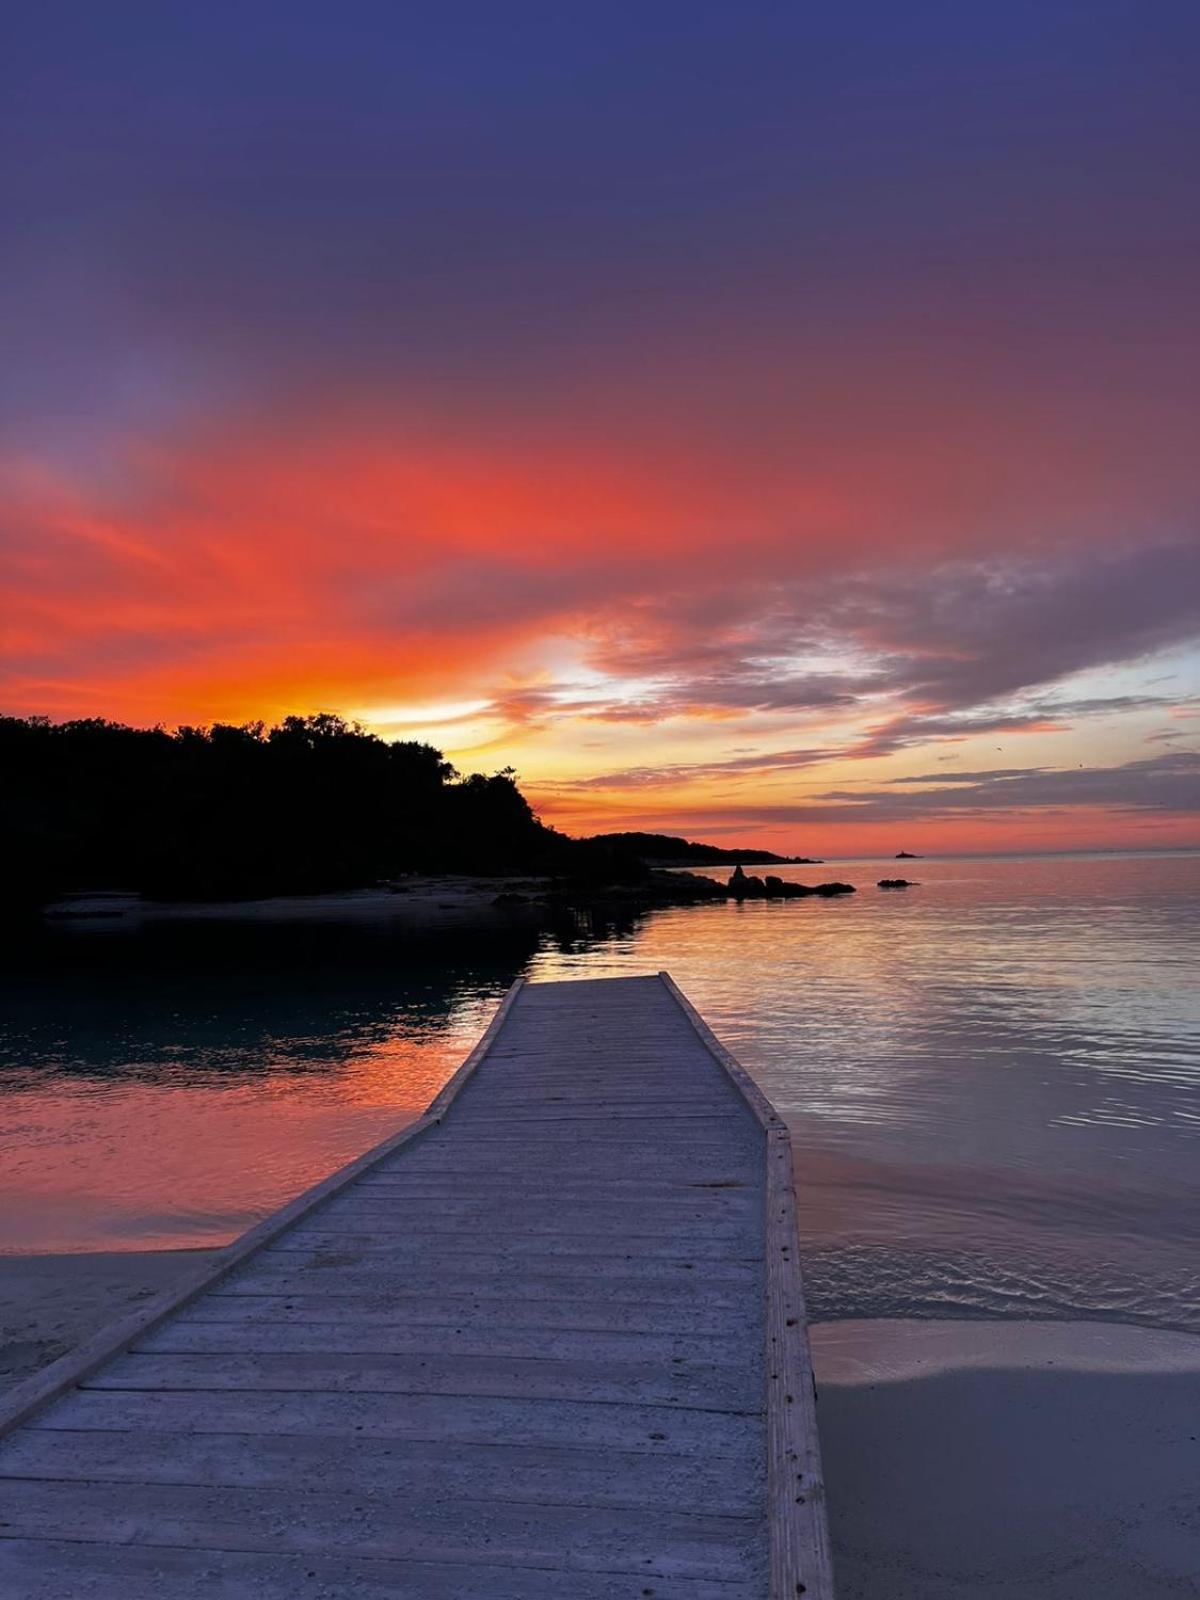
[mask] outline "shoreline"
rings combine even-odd
[[[234,900],[154,901],[135,892],[90,891],[64,897],[43,907],[35,919],[42,932],[56,934],[135,932],[166,925],[229,923],[272,925],[318,923],[376,923],[414,931],[471,926],[481,928],[537,923],[571,911],[617,907],[632,911],[701,904],[739,903],[744,899],[773,900],[823,898],[856,892],[854,886],[840,883],[800,884],[772,879],[779,887],[764,892],[761,879],[750,873],[746,890],[732,890],[726,880],[710,876],[707,870],[690,867],[679,869],[653,869],[646,880],[593,884],[526,875],[421,875],[370,888]]]
[[[1200,1335],[1090,1322],[973,1322],[892,1320],[813,1324],[811,1338],[819,1393],[818,1410],[839,1600],[1087,1600],[1109,1593],[1161,1600],[1191,1592],[1200,1564]]]
[[[839,1600],[1003,1600],[1089,1600],[1097,1593],[1120,1592],[1158,1600],[1184,1593],[1200,1566],[1200,1444],[1195,1419],[1200,1391],[1200,1336],[1101,1321],[852,1320],[813,1323],[810,1331]],[[0,1256],[0,1386],[16,1382],[194,1269],[207,1250]]]

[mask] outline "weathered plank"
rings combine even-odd
[[[717,1225],[680,1227],[663,1233],[638,1230],[543,1228],[527,1234],[498,1219],[495,1227],[481,1222],[473,1230],[447,1228],[422,1230],[418,1233],[401,1226],[381,1227],[377,1216],[336,1226],[338,1219],[321,1218],[319,1223],[297,1227],[272,1247],[272,1256],[290,1252],[308,1256],[314,1251],[355,1251],[392,1260],[409,1259],[415,1252],[425,1259],[432,1240],[448,1262],[462,1258],[469,1266],[486,1248],[501,1256],[537,1259],[569,1257],[636,1259],[643,1263],[678,1262],[684,1255],[694,1262],[754,1262],[756,1258],[739,1227],[721,1232]]]
[[[628,1406],[577,1400],[565,1402],[488,1397],[301,1392],[76,1390],[30,1422],[30,1428],[127,1432],[280,1434],[294,1436],[438,1440],[491,1444],[565,1445],[744,1459],[747,1452],[766,1463],[763,1415],[684,1407]]]
[[[753,1290],[742,1282],[713,1284],[686,1267],[668,1281],[662,1274],[631,1274],[619,1270],[623,1262],[603,1272],[597,1266],[572,1273],[524,1268],[519,1272],[491,1263],[490,1270],[466,1270],[456,1261],[453,1276],[431,1264],[427,1269],[398,1266],[392,1273],[350,1251],[350,1262],[323,1261],[319,1266],[294,1266],[294,1253],[284,1252],[277,1257],[261,1258],[228,1282],[227,1294],[333,1294],[383,1292],[397,1296],[445,1293],[449,1286],[461,1294],[540,1303],[552,1298],[597,1295],[614,1304],[673,1304],[682,1318],[690,1315],[692,1306],[710,1306],[734,1309],[744,1306]]]
[[[408,1440],[401,1449],[393,1438],[174,1433],[124,1433],[26,1429],[0,1443],[0,1480],[16,1477],[69,1481],[287,1488],[300,1476],[305,1484],[316,1489],[403,1491],[415,1495],[499,1499],[525,1503],[586,1504],[672,1510],[684,1505],[702,1514],[745,1517],[760,1514],[764,1484],[760,1463],[748,1448],[740,1458],[666,1454],[562,1445],[556,1447]]]
[[[714,1410],[749,1412],[762,1407],[761,1373],[747,1372],[744,1364],[733,1366],[665,1363],[661,1361],[565,1360],[493,1356],[369,1355],[248,1353],[204,1355],[124,1354],[86,1380],[84,1388],[189,1391],[232,1390],[478,1395],[529,1399],[582,1399],[617,1404],[692,1405]]]
[[[740,1365],[744,1350],[737,1336],[702,1335],[692,1332],[650,1333],[625,1330],[500,1329],[480,1318],[468,1326],[437,1325],[411,1328],[368,1323],[298,1323],[253,1327],[237,1323],[205,1323],[176,1317],[138,1343],[137,1353],[215,1353],[272,1354],[318,1353],[351,1355],[425,1354],[514,1357],[532,1359],[622,1361]]]
[[[224,1294],[217,1291],[190,1305],[179,1319],[190,1324],[239,1322],[284,1328],[292,1324],[340,1324],[350,1329],[367,1323],[401,1329],[429,1326],[462,1328],[482,1324],[498,1331],[527,1328],[670,1333],[682,1325],[678,1305],[639,1301],[615,1306],[611,1300],[576,1297],[533,1303],[496,1296],[478,1297],[440,1295],[336,1294],[299,1293],[292,1295]],[[741,1308],[699,1304],[688,1305],[685,1325],[690,1335],[716,1334],[740,1338],[745,1329]]]
[[[0,1592],[6,1600],[336,1600],[504,1600],[587,1600],[629,1600],[647,1590],[644,1582],[627,1574],[571,1572],[567,1591],[562,1570],[372,1559],[346,1553],[287,1555],[220,1550],[81,1543],[77,1541],[0,1539]],[[657,1576],[651,1588],[656,1600],[759,1600],[762,1591],[758,1581],[731,1582]]]
[[[277,1249],[296,1234],[358,1226],[402,1228],[411,1233],[456,1233],[488,1227],[495,1231],[506,1229],[521,1237],[545,1234],[620,1234],[631,1237],[667,1236],[674,1239],[691,1230],[709,1237],[745,1237],[744,1221],[753,1208],[745,1196],[705,1201],[687,1199],[580,1203],[546,1192],[522,1202],[510,1196],[489,1206],[485,1201],[452,1196],[434,1201],[359,1194],[329,1204],[310,1222],[299,1223],[285,1238],[276,1241]]]
[[[87,1542],[288,1553],[346,1551],[352,1554],[447,1563],[487,1561],[491,1565],[735,1580],[745,1577],[758,1526],[757,1519],[692,1515],[687,1512],[470,1500],[459,1502],[392,1492],[310,1490],[298,1478],[286,1489],[95,1483],[8,1479],[4,1484],[4,1518],[10,1538],[71,1537]]]

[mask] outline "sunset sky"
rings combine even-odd
[[[338,709],[388,736],[428,738],[465,770],[513,766],[544,817],[572,832],[635,826],[812,852],[1200,844],[1200,9],[1193,0],[1030,4],[436,4],[47,4],[10,17],[3,59],[3,255],[0,501],[3,710],[174,725]]]

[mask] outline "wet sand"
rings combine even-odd
[[[1107,1593],[1154,1600],[1197,1594],[1200,1581],[1200,1337],[1108,1323],[879,1321],[817,1324],[812,1338],[839,1600],[1092,1600]]]

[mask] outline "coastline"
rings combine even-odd
[[[1158,1600],[1185,1593],[1200,1564],[1200,1444],[1194,1418],[1200,1379],[1200,1336],[1107,1323],[879,1319],[816,1323],[810,1328],[839,1600],[986,1600],[1018,1593],[1026,1600],[1081,1600],[1110,1590]],[[17,1381],[194,1268],[206,1252],[186,1250],[0,1257],[0,1387]]]
[[[43,925],[57,932],[123,932],[168,924],[237,922],[246,924],[383,922],[414,931],[435,928],[509,923],[523,912],[538,909],[544,880],[519,877],[448,875],[415,877],[397,882],[396,886],[239,900],[197,901],[154,901],[134,893],[98,892],[70,896],[45,908],[41,918]]]
[[[598,882],[517,875],[423,875],[369,888],[240,900],[155,901],[129,891],[91,891],[65,897],[46,906],[39,915],[42,928],[54,932],[131,932],[154,927],[195,923],[284,924],[382,923],[403,931],[499,927],[538,922],[563,911],[620,906],[633,910],[758,899],[826,898],[855,892],[854,886],[838,882],[803,884],[748,875],[742,888],[695,867],[680,869],[654,868],[645,878],[628,881]]]

